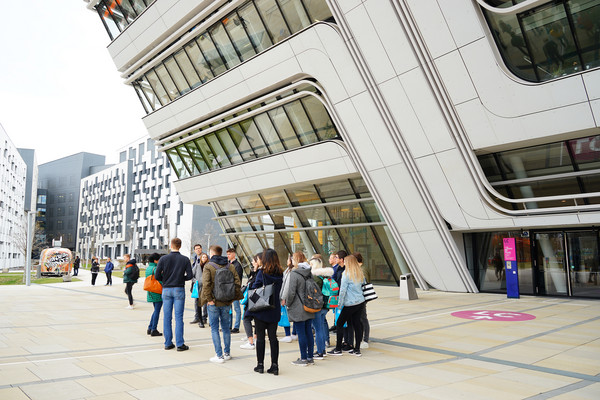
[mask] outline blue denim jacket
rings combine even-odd
[[[345,271],[342,275],[339,298],[339,307],[346,306],[351,306],[359,304],[365,301],[362,289],[362,283],[357,283],[348,278],[347,274]]]

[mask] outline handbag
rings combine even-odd
[[[331,296],[328,298],[327,307],[329,309],[336,309],[338,306],[339,299],[339,295],[335,295],[337,296]]]
[[[255,312],[276,308],[272,301],[274,284],[269,284],[255,289],[250,289],[248,292],[248,311]]]
[[[290,323],[286,306],[281,306],[281,315],[278,325],[282,327],[290,327]]]
[[[157,280],[155,278],[153,273],[145,278],[143,289],[150,292],[160,294],[162,294],[162,287],[161,283]]]
[[[199,285],[198,281],[195,281],[193,287],[191,295],[191,298],[199,298]]]
[[[362,288],[363,294],[366,302],[377,299],[378,297],[376,293],[372,284],[373,283],[363,283]]]

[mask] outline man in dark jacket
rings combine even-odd
[[[173,238],[170,245],[171,251],[168,255],[161,257],[158,263],[155,275],[156,279],[162,282],[163,288],[162,296],[164,313],[163,316],[165,344],[165,350],[169,350],[175,347],[172,341],[173,337],[172,326],[172,315],[174,309],[175,315],[175,332],[177,351],[184,351],[190,348],[185,344],[183,336],[183,314],[185,302],[185,281],[192,279],[193,275],[190,261],[188,257],[180,254],[181,242],[180,238]]]
[[[229,263],[234,266],[237,273],[241,282],[243,278],[243,268],[240,262],[236,258],[237,256],[235,251],[233,248],[229,248],[226,252]],[[235,319],[235,323],[232,330],[231,328],[231,333],[239,333],[239,329],[241,320],[241,309],[239,300],[235,300],[232,304],[236,315]]]
[[[210,358],[210,361],[216,363],[223,363],[231,358],[230,353],[231,333],[230,329],[231,323],[231,316],[229,313],[232,302],[243,298],[241,291],[241,282],[234,266],[228,263],[227,258],[222,256],[222,248],[216,245],[212,245],[209,250],[210,261],[205,266],[202,277],[203,281],[201,299],[201,304],[208,304],[208,311],[213,343],[216,353],[214,357]],[[216,300],[214,291],[217,269],[227,268],[231,272],[234,282],[234,293],[231,299],[226,299]],[[220,327],[223,333],[223,348],[221,345],[221,338],[219,332]]]
[[[107,283],[104,285],[111,285],[112,287],[112,272],[114,268],[114,264],[111,262],[111,258],[109,257],[107,260],[107,262],[104,269],[105,275],[106,273]]]

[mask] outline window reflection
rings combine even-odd
[[[100,0],[94,8],[95,8],[104,24],[111,40],[113,40],[130,24],[142,13],[153,0]]]

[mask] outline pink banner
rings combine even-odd
[[[503,239],[504,261],[517,261],[516,253],[516,249],[515,238],[505,238]]]

